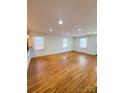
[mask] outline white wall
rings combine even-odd
[[[89,35],[91,36],[86,36],[74,37],[74,43],[73,50],[86,53],[94,55],[98,54],[97,53],[97,35]],[[87,38],[87,47],[85,48],[80,48],[79,43],[80,45],[80,38],[83,37]]]
[[[63,52],[72,51],[73,41],[73,39],[74,38],[65,36],[57,35],[47,34],[49,35],[41,35],[44,37],[44,41],[45,47],[44,45],[44,50],[33,50],[33,52],[32,57],[36,57],[46,55],[54,54]],[[67,48],[63,48],[62,45],[62,39],[64,38],[68,38],[69,42],[69,43]]]
[[[33,54],[33,49],[31,48],[30,47],[27,53],[27,69],[29,65]]]
[[[86,37],[87,39],[87,48],[85,49],[80,48],[79,43],[80,45],[80,37],[71,37],[59,35],[54,35],[50,34],[46,35],[47,34],[41,34],[40,36],[43,36],[44,37],[44,41],[45,47],[44,45],[44,50],[34,50],[33,48],[29,48],[29,50],[27,54],[27,67],[29,66],[31,59],[31,58],[36,57],[47,55],[59,53],[70,51],[74,50],[77,51],[86,53],[96,55],[97,53],[97,37],[96,35],[88,36],[80,36],[82,37]],[[64,38],[68,38],[69,42],[68,46],[67,48],[63,48],[62,45],[62,39]],[[38,35],[39,37],[39,35],[40,34],[33,33],[32,35],[33,37]]]

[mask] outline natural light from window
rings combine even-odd
[[[34,39],[34,46],[33,46],[35,50],[43,50],[44,48],[44,38],[40,36],[35,36]]]
[[[87,44],[87,38],[80,38],[80,47],[82,48],[86,48]]]
[[[68,40],[69,39],[65,38],[63,40],[63,48],[69,47],[68,46]]]

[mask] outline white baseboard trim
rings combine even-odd
[[[77,50],[73,50],[73,51],[80,52],[92,55],[97,55],[97,54],[84,51]]]
[[[71,50],[67,50],[69,51],[64,51],[52,53],[49,53],[45,54],[32,57],[33,58],[35,58],[45,56],[57,54],[68,52],[73,51]]]

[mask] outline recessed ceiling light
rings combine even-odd
[[[90,32],[87,33],[90,34]]]
[[[52,29],[48,30],[51,32],[54,30]]]
[[[58,24],[62,25],[63,23],[63,21],[61,20],[59,20]]]
[[[81,27],[80,29],[79,27],[78,31],[82,31]]]

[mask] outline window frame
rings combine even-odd
[[[85,38],[81,37],[79,41],[79,44],[80,48],[87,48],[87,38]],[[81,38],[82,40],[83,43],[81,45]],[[84,44],[85,44],[85,45],[84,46]]]
[[[63,38],[62,41],[62,46],[63,48],[67,48],[68,46],[69,41],[68,38]],[[65,43],[65,44],[64,45],[64,43]]]
[[[44,37],[42,36],[34,36],[33,41],[33,46],[34,50],[44,50],[45,46],[44,42],[45,43],[44,41]],[[38,40],[38,38],[41,39],[42,43],[40,44],[39,45],[39,46],[37,46],[38,44],[37,45],[35,41],[37,37]],[[39,42],[40,42],[40,41],[39,40]],[[42,46],[40,46],[40,45],[41,45]]]

